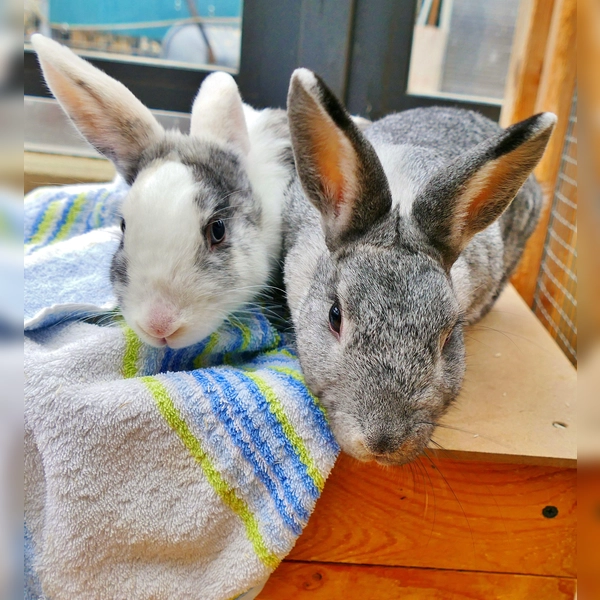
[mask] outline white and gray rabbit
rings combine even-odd
[[[192,107],[190,135],[164,130],[148,109],[124,86],[56,42],[37,34],[32,39],[48,86],[84,137],[113,163],[131,188],[122,205],[122,233],[120,246],[113,259],[111,279],[124,318],[142,339],[153,346],[186,347],[210,335],[228,315],[242,307],[264,289],[280,258],[282,193],[295,173],[286,116],[283,110],[255,110],[243,104],[233,77],[219,71],[205,78]]]
[[[423,108],[390,115],[360,133],[340,103],[316,75],[301,68],[292,75],[288,100],[288,117],[299,180],[288,189],[284,219],[285,281],[301,365],[309,387],[323,401],[335,437],[344,451],[361,460],[375,460],[384,464],[401,464],[412,460],[426,448],[436,423],[460,392],[465,369],[463,325],[475,322],[490,309],[511,274],[538,219],[542,201],[541,189],[530,174],[543,153],[557,117],[550,113],[539,114],[504,130],[477,113],[449,108]]]

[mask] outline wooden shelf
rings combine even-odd
[[[480,322],[466,331],[467,372],[463,390],[455,406],[450,409],[441,423],[457,429],[438,429],[433,438],[448,451],[437,450],[437,454],[442,457],[569,467],[575,467],[577,458],[577,422],[576,418],[577,372],[559,347],[512,286],[508,286],[490,313]]]
[[[575,592],[575,582],[571,579],[547,577],[519,576],[495,574],[372,566],[350,566],[316,563],[284,562],[271,578],[258,600],[346,600],[355,598],[363,600],[503,600],[521,598],[530,600],[534,599],[573,600]]]

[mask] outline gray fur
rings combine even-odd
[[[290,125],[299,178],[288,190],[284,220],[285,281],[301,364],[309,387],[324,403],[334,433],[343,450],[359,459],[397,465],[412,460],[426,447],[437,421],[458,395],[465,372],[463,324],[475,322],[490,309],[514,268],[538,218],[542,196],[533,176],[517,191],[541,156],[552,127],[542,118],[535,118],[507,132],[477,113],[445,108],[418,109],[388,116],[360,133],[318,78],[312,89],[305,74],[292,80],[288,102]],[[384,176],[370,165],[353,208],[361,217],[362,227],[351,221],[352,236],[339,232],[340,244],[327,244],[328,216],[319,214],[326,192],[306,155],[313,151],[304,136],[294,133],[302,125],[306,94],[316,98],[357,150],[360,169],[372,161],[372,152],[362,155],[360,148],[370,144],[383,167]],[[496,159],[530,145],[532,150],[519,154],[521,164],[514,166],[514,180],[503,183],[470,219],[458,219],[460,203],[474,174]],[[391,190],[393,206],[382,215],[363,210],[372,193],[378,199],[384,187]],[[340,340],[329,330],[328,315],[331,305],[338,301],[343,315]]]

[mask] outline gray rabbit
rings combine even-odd
[[[298,178],[288,187],[284,212],[285,281],[301,364],[310,389],[322,400],[335,436],[344,451],[360,460],[375,460],[383,464],[402,464],[415,458],[426,448],[437,421],[459,394],[465,370],[463,326],[477,321],[491,308],[509,278],[538,219],[542,201],[540,188],[530,173],[543,154],[557,117],[550,113],[536,115],[505,130],[477,113],[449,108],[422,108],[391,115],[360,132],[334,95],[314,73],[301,68],[292,75],[288,100],[288,114]]]

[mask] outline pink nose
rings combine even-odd
[[[150,312],[145,322],[141,322],[141,328],[150,335],[157,338],[167,338],[179,331],[180,325],[174,311],[161,307],[154,307]]]

